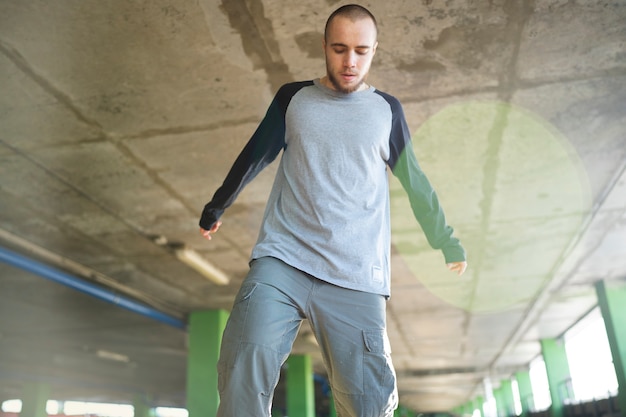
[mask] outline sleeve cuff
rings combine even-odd
[[[443,252],[446,263],[458,262],[462,262],[466,261],[466,253],[463,247],[459,243],[458,245],[446,247],[442,248],[442,252]]]

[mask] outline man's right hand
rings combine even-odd
[[[205,237],[208,241],[212,239],[211,234],[216,233],[219,229],[222,224],[222,221],[218,221],[208,230],[201,228],[200,227],[200,232],[204,238]]]

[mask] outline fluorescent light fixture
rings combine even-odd
[[[218,285],[228,285],[230,280],[227,275],[212,264],[195,251],[191,249],[183,247],[184,248],[176,248],[174,251],[175,256],[181,261],[213,282]]]
[[[125,355],[110,351],[101,349],[102,350],[97,350],[96,355],[100,358],[113,361],[127,363],[130,361],[129,357]]]

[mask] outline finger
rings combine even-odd
[[[459,275],[461,275],[464,273],[466,264],[463,262],[453,262],[455,263],[451,263],[447,264],[448,267],[450,271],[455,272]]]
[[[215,233],[221,227],[222,223],[221,221],[217,221],[211,228],[210,231],[211,233]]]
[[[209,240],[211,240],[210,231],[211,230],[205,230],[207,229],[200,228],[200,232],[202,235],[204,237]]]

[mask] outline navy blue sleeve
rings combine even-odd
[[[214,225],[224,212],[235,200],[245,186],[276,158],[285,145],[285,114],[291,98],[304,86],[312,84],[312,82],[300,82],[283,85],[276,94],[263,119],[254,133],[233,164],[222,185],[218,188],[210,202],[206,204],[201,215],[199,225],[204,229],[208,230]]]
[[[392,125],[389,143],[390,147],[390,157],[387,162],[393,174],[400,182],[408,196],[413,213],[420,225],[431,247],[443,252],[446,262],[456,262],[465,260],[465,251],[457,238],[453,236],[453,229],[446,223],[446,219],[436,193],[431,184],[419,165],[412,147],[411,137],[400,102],[392,96],[379,92],[391,106],[392,114]]]

